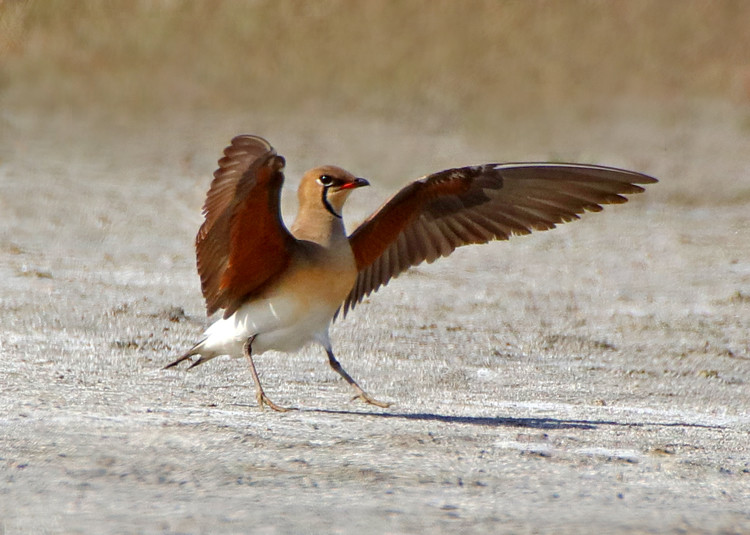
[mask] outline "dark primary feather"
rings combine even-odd
[[[294,239],[283,224],[280,213],[280,192],[284,179],[282,171],[285,162],[263,138],[243,134],[234,138],[220,160],[203,207],[204,221],[196,237],[197,264],[208,314],[223,308],[225,317],[231,315],[247,296],[258,290],[286,266],[289,255],[288,250]]]
[[[593,165],[537,163],[492,164],[441,171],[407,185],[357,228],[350,237],[359,273],[353,288],[343,305],[344,315],[365,297],[410,267],[448,255],[459,246],[486,243],[492,240],[504,240],[513,235],[554,228],[557,224],[577,219],[585,211],[601,211],[601,204],[622,203],[627,201],[623,194],[640,193],[644,189],[637,185],[657,182],[655,178],[635,172]]]

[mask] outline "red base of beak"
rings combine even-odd
[[[353,181],[345,184],[340,187],[340,189],[351,189],[365,186],[369,186],[369,182],[363,178],[357,178]]]

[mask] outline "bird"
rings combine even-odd
[[[197,266],[208,317],[221,310],[221,317],[207,328],[198,342],[165,369],[190,360],[190,369],[218,356],[246,357],[253,378],[257,404],[278,411],[290,410],[271,401],[263,389],[253,358],[267,351],[294,352],[313,342],[325,349],[330,367],[349,384],[358,399],[384,409],[391,404],[373,398],[342,368],[333,351],[328,328],[337,317],[349,314],[363,299],[411,267],[450,255],[456,248],[554,228],[559,224],[579,219],[582,213],[602,211],[602,205],[627,202],[625,195],[644,192],[642,185],[657,183],[657,179],[638,172],[596,165],[568,163],[493,163],[447,169],[417,179],[398,191],[347,236],[342,211],[349,196],[370,182],[334,165],[324,165],[304,172],[298,187],[298,213],[291,227],[285,226],[280,209],[285,160],[264,138],[248,134],[235,136],[219,161],[202,208],[203,221],[195,239]]]

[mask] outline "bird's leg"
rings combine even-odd
[[[362,389],[343,368],[337,360],[331,350],[326,347],[326,350],[331,368],[341,375],[346,382],[354,388],[357,394],[353,399],[360,399],[365,402],[382,408],[386,408],[390,406],[390,403],[380,401],[373,398]]]
[[[272,402],[265,394],[261,385],[258,374],[251,355],[252,347],[252,343],[256,335],[249,337],[243,346],[243,352],[249,363],[250,368],[256,387],[256,398],[262,411],[265,403],[272,409],[279,412],[286,412],[292,409],[279,406]]]

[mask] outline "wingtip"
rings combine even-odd
[[[254,144],[260,144],[266,146],[269,150],[273,150],[273,148],[269,141],[264,138],[263,137],[251,134],[240,134],[233,137],[231,141],[231,146],[238,146]]]

